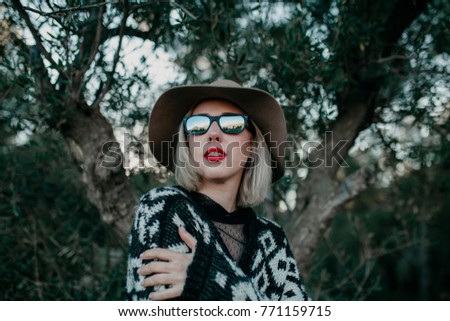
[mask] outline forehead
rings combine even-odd
[[[212,116],[219,115],[226,113],[232,113],[243,114],[244,112],[236,105],[231,102],[223,100],[215,99],[209,99],[203,101],[196,106],[193,110],[192,114],[208,114]]]

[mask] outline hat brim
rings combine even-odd
[[[241,108],[260,129],[268,146],[272,160],[272,182],[276,181],[283,176],[285,168],[284,161],[284,148],[287,134],[284,114],[278,102],[268,93],[262,90],[254,88],[222,86],[212,85],[192,85],[176,87],[168,90],[161,95],[155,104],[149,120],[149,138],[151,151],[157,160],[163,165],[174,171],[174,163],[178,132],[181,123],[187,112],[202,101],[208,99],[224,99],[232,102]]]

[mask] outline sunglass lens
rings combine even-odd
[[[207,116],[192,116],[187,119],[185,123],[185,128],[186,132],[193,135],[197,135],[205,133],[208,129],[210,124],[210,120]]]
[[[224,116],[220,117],[220,126],[222,130],[226,133],[233,134],[237,134],[242,132],[245,128],[245,120],[243,116],[239,115],[230,115],[228,116]]]

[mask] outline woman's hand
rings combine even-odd
[[[153,260],[157,259],[159,261],[154,261],[147,264],[138,269],[138,274],[143,275],[152,275],[144,279],[143,283],[143,287],[160,286],[170,285],[170,288],[160,291],[150,293],[150,300],[165,300],[175,298],[182,294],[186,282],[188,266],[192,263],[195,252],[197,242],[195,238],[190,234],[183,227],[179,227],[178,232],[181,238],[191,250],[191,253],[179,253],[169,250],[161,248],[150,249],[141,254],[141,260]]]

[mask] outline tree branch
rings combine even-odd
[[[71,73],[71,99],[77,102],[83,89],[83,84],[87,82],[84,79],[86,72],[91,64],[94,60],[101,42],[104,29],[102,23],[105,6],[101,5],[97,13],[97,25],[95,38],[93,40],[90,34],[93,34],[93,29],[90,23],[85,24],[90,27],[89,28],[85,26],[81,30],[80,37],[83,41],[79,41],[78,46],[79,50],[75,59],[76,63],[75,65],[80,67],[74,69]],[[85,62],[84,57],[86,51],[89,56]],[[92,21],[95,22],[95,16],[93,12],[92,17]]]
[[[199,18],[197,17],[186,8],[182,5],[178,3],[174,2],[170,2],[170,4],[174,7],[180,8],[183,12],[184,12],[190,17],[194,20],[196,20]]]
[[[114,57],[112,70],[111,71],[108,76],[108,79],[104,88],[100,95],[97,97],[95,101],[91,106],[92,109],[98,109],[100,104],[111,87],[112,85],[113,80],[116,67],[119,59],[122,42],[127,19],[129,14],[128,7],[125,5],[122,21],[120,28],[118,46]]]
[[[45,17],[50,16],[60,15],[64,13],[67,13],[75,11],[81,11],[93,8],[100,7],[101,7],[112,2],[108,1],[103,2],[89,5],[80,5],[75,7],[71,7],[64,9],[48,12],[41,11],[33,8],[28,7],[24,7],[25,10],[28,10],[41,15]]]
[[[93,61],[96,55],[101,41],[103,28],[103,23],[102,23],[104,11],[105,11],[105,6],[100,6],[100,9],[98,15],[98,19],[96,36],[95,37],[94,42],[91,47],[92,48],[88,60],[83,69],[82,75],[86,72]]]
[[[146,40],[156,41],[157,34],[153,32],[147,31],[141,31],[131,27],[125,27],[123,31],[123,35],[140,38]],[[108,30],[105,34],[109,35],[103,39],[102,40],[103,42],[107,40],[109,38],[120,35],[121,29],[122,29],[120,26],[119,28],[109,29]]]
[[[52,58],[50,54],[43,45],[42,40],[37,30],[36,30],[24,8],[19,0],[12,0],[13,5],[19,14],[25,21],[36,42],[36,44],[39,50],[51,64],[54,68],[60,72],[66,79],[69,79],[67,72],[58,65]]]
[[[55,16],[76,11],[83,11],[89,9],[103,6],[107,4],[114,4],[110,1],[106,1],[101,3],[86,5],[81,5],[64,9],[46,12],[29,7],[24,7],[24,9],[38,14],[45,17],[50,16],[48,17],[56,18]],[[178,3],[174,2],[170,0],[160,0],[159,2],[164,2],[168,3],[172,6],[180,9],[190,17],[195,20],[199,19],[184,6]],[[150,2],[134,5],[129,8],[129,12],[149,6],[153,5],[156,1],[148,1]]]
[[[374,183],[374,170],[371,168],[362,168],[346,178],[339,186],[334,197],[330,201],[328,205],[329,207],[334,208],[338,207],[344,204],[351,199],[366,189]]]
[[[379,64],[393,60],[409,60],[417,57],[412,56],[394,55],[391,56],[382,58],[381,58],[377,60],[377,63],[381,63]]]
[[[57,15],[50,15],[47,13],[40,10],[35,9],[30,7],[24,6],[22,7],[27,11],[29,11],[40,15],[45,17],[48,16],[55,20],[62,28],[71,32],[76,33],[77,33],[77,31],[71,28],[67,24],[63,23],[59,16]],[[48,6],[50,6],[49,2],[47,1],[46,0]]]

